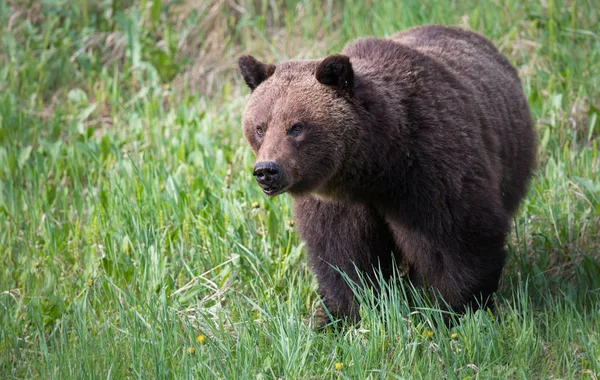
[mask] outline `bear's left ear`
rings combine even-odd
[[[265,80],[269,78],[275,71],[275,65],[262,63],[250,55],[243,55],[238,60],[238,65],[244,80],[252,92],[253,90]]]
[[[351,94],[353,93],[354,83],[354,75],[352,66],[349,57],[341,54],[335,54],[324,59],[317,67],[315,75],[317,80],[321,83],[330,86],[332,86],[341,91]]]

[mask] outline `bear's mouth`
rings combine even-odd
[[[286,190],[285,189],[284,187],[271,187],[259,184],[265,194],[269,196],[274,196],[282,193]]]

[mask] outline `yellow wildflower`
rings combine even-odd
[[[252,201],[251,207],[255,209],[259,208],[260,206],[258,202],[254,201],[253,203]]]
[[[33,263],[33,266],[37,268],[38,266],[39,268],[40,263],[37,261]]]
[[[194,347],[190,347],[187,349],[187,353],[191,355],[195,353],[195,349]]]
[[[93,284],[93,280],[91,279],[88,280],[88,285],[92,286]]]
[[[426,330],[424,334],[427,338],[433,338],[434,334],[434,332],[430,330]]]
[[[457,333],[453,333],[452,335],[451,333],[451,339],[457,339],[458,335]]]
[[[343,363],[339,362],[335,363],[335,369],[339,371],[340,370],[343,368]]]
[[[206,336],[204,335],[198,335],[196,339],[196,342],[200,344],[201,344],[205,343],[206,339]]]

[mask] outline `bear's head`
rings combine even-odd
[[[318,61],[292,61],[274,65],[262,63],[248,54],[240,58],[238,63],[244,80],[252,92],[243,114],[242,123],[245,137],[257,157],[253,174],[266,195],[272,196],[287,192],[299,194],[312,192],[326,194],[331,191],[328,184],[338,171],[351,151],[352,144],[356,143],[353,130],[357,122],[357,103],[354,98],[354,74],[349,58],[343,55],[333,55]]]

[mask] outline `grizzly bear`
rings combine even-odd
[[[307,247],[310,263],[319,285],[319,293],[331,316],[358,319],[358,302],[341,272],[358,283],[360,273],[372,276],[376,267],[389,274],[394,263],[405,262],[410,282],[442,296],[447,306],[460,314],[467,309],[491,306],[490,297],[497,289],[506,254],[505,243],[511,218],[525,194],[535,161],[536,138],[528,105],[516,70],[484,36],[455,27],[425,26],[412,28],[386,39],[362,38],[348,45],[342,52],[319,60],[288,61],[275,65],[262,63],[247,54],[237,61],[244,80],[252,91],[242,117],[244,135],[257,157],[253,174],[265,194],[273,196],[286,192],[291,194],[298,230]]]

